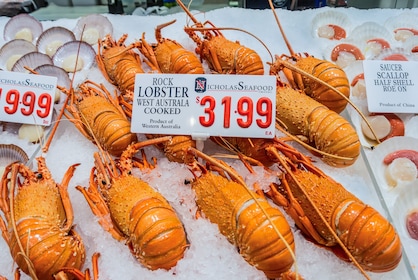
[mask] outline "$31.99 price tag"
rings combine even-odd
[[[199,122],[202,127],[210,127],[214,125],[217,117],[221,118],[222,126],[225,130],[231,128],[231,121],[236,121],[236,125],[241,128],[246,129],[250,127],[255,123],[258,128],[265,129],[269,127],[272,123],[273,105],[271,99],[264,97],[260,97],[255,100],[249,96],[239,96],[239,98],[234,98],[230,95],[227,95],[218,100],[213,96],[205,96],[196,100],[203,108],[204,115],[199,115]],[[216,103],[220,103],[221,111],[216,114]]]
[[[131,131],[139,133],[183,135],[190,135],[196,138],[206,138],[210,136],[251,137],[260,138],[273,138],[275,134],[275,124],[276,80],[274,76],[263,75],[259,76],[244,75],[190,74],[138,74],[135,81],[134,96],[134,102],[131,125]]]
[[[50,125],[53,111],[54,99],[57,81],[56,77],[29,74],[16,72],[0,71],[0,120],[10,122],[42,125],[46,126]]]

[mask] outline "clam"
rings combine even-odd
[[[55,54],[56,50],[65,43],[71,41],[75,41],[75,36],[73,32],[66,28],[58,26],[52,27],[44,31],[39,37],[36,43],[37,48],[39,52],[44,53],[51,57]]]
[[[26,164],[28,162],[29,158],[27,154],[23,149],[16,145],[12,144],[0,144],[0,178],[2,178],[4,171],[5,167],[14,162],[19,162],[24,163]]]
[[[41,65],[48,64],[52,64],[52,60],[48,55],[38,52],[31,52],[24,55],[19,59],[18,59],[14,65],[11,70],[15,72],[29,73],[30,71],[25,68],[26,67],[33,70],[34,69]]]
[[[41,75],[52,76],[57,77],[57,86],[69,89],[71,85],[71,81],[69,77],[67,72],[63,69],[57,66],[53,65],[42,65],[34,69],[34,71]],[[61,97],[61,92],[57,87],[55,94],[55,98],[54,102],[59,102]]]
[[[57,51],[52,58],[53,60],[53,64],[64,69],[65,71],[70,73],[85,70],[90,68],[94,64],[95,60],[96,53],[91,45],[83,41],[70,41],[61,46]]]
[[[332,10],[329,10],[324,12],[316,14],[312,21],[312,33],[314,37],[318,38],[322,38],[332,40],[338,40],[342,39],[347,38],[351,26],[351,22],[346,14]]]
[[[37,50],[35,45],[25,40],[21,39],[15,39],[10,41],[3,45],[3,46],[0,50],[0,68],[6,70],[10,71],[15,63],[19,59],[24,55],[31,52],[35,52]]]
[[[9,41],[15,39],[23,39],[28,41],[34,43],[43,31],[43,27],[40,21],[28,14],[23,13],[15,16],[9,19],[5,25],[3,33],[3,36],[6,41]]]
[[[82,17],[78,20],[74,29],[74,32],[77,40],[80,40],[86,42],[91,45],[97,44],[99,40],[100,40],[109,34],[112,35],[113,31],[113,27],[111,23],[108,18],[100,14],[91,14],[86,16]]]

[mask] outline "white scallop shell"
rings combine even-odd
[[[365,46],[366,44],[361,42],[350,40],[340,40],[338,41],[334,41],[325,48],[325,54],[324,52],[325,59],[329,60],[344,69],[356,61],[365,59],[364,52]],[[347,51],[343,51],[335,52],[339,55],[333,55],[334,51],[344,45],[348,45],[353,47]],[[354,55],[352,50],[357,50],[360,55],[360,59]]]
[[[41,75],[57,77],[57,86],[62,87],[60,88],[70,89],[71,85],[71,81],[67,72],[63,69],[57,66],[53,65],[42,65],[34,69],[37,73]],[[60,103],[62,99],[63,101],[64,94],[57,87],[55,95],[55,100],[54,98],[55,103]]]
[[[402,48],[395,48],[391,49],[386,49],[382,50],[380,54],[370,59],[376,60],[380,60],[401,61],[416,61],[418,60],[418,56],[414,55]]]
[[[413,181],[409,182],[400,182],[400,180],[394,188],[390,183],[390,181],[388,181],[387,172],[388,165],[383,162],[383,159],[388,155],[396,151],[403,150],[414,150],[418,152],[418,139],[416,138],[405,136],[396,137],[390,138],[375,147],[370,156],[370,160],[373,164],[373,172],[375,176],[377,183],[384,193],[386,195],[390,194],[392,196],[387,200],[388,205],[393,205],[394,199],[401,190],[407,188],[411,187],[411,185],[418,183],[417,178]]]
[[[350,98],[353,101],[357,104],[365,104],[363,103],[367,101],[367,93],[366,91],[364,78],[362,79],[356,79],[357,76],[364,74],[363,61],[358,60],[352,63],[344,69],[345,72],[349,81],[351,89]],[[357,82],[354,81],[356,80]]]
[[[417,240],[412,239],[409,234],[406,227],[406,219],[409,214],[414,211],[418,211],[418,180],[415,185],[408,188],[404,188],[399,194],[393,206],[392,214],[394,222],[394,224],[403,240],[403,242],[410,242],[415,246],[407,246],[410,247],[415,247],[415,252],[416,250],[415,256],[418,256],[418,251]]]
[[[18,60],[16,62],[12,68],[12,71],[16,72],[29,73],[30,71],[24,68],[27,67],[33,70],[39,66],[41,65],[48,64],[52,64],[52,60],[48,55],[38,52],[32,52],[24,55]]]
[[[410,36],[402,45],[404,50],[411,53],[415,55],[418,55],[418,36]]]
[[[58,26],[56,26],[48,29],[43,32],[39,37],[36,43],[37,48],[39,52],[44,53],[52,57],[55,53],[57,49],[65,43],[71,41],[75,41],[75,36],[73,32],[66,28]]]
[[[20,162],[26,164],[29,160],[29,158],[27,154],[23,149],[16,145],[12,144],[0,144],[0,178],[2,177],[5,167],[14,162]]]
[[[70,41],[61,46],[54,55],[52,59],[53,60],[53,64],[64,69],[65,71],[70,72],[75,72],[85,70],[91,68],[94,64],[96,55],[95,51],[91,45],[83,41]],[[78,64],[76,66],[76,59]],[[76,58],[78,56],[78,61]]]
[[[365,48],[363,51],[366,57],[366,59],[377,55],[385,48],[392,48],[396,46],[397,42],[393,38],[391,34],[387,28],[375,22],[366,22],[358,26],[353,29],[351,35],[346,39],[354,41],[358,41],[365,44]]]
[[[384,38],[391,39],[391,34],[388,29],[384,26],[376,22],[369,21],[361,24],[355,27],[352,31],[352,32],[348,38],[349,39],[355,39],[363,41],[366,41],[370,39],[377,38]]]
[[[21,39],[14,39],[4,44],[0,50],[0,68],[6,70],[11,71],[11,70],[18,59],[20,59],[24,55],[31,52],[35,52],[37,50],[35,45],[25,40]]]
[[[67,72],[63,69],[57,66],[53,65],[42,65],[34,69],[35,71],[36,72],[42,75],[51,76],[57,77],[57,85],[69,89],[71,82]]]
[[[415,267],[417,263],[418,249],[418,241],[411,238],[406,226],[406,220],[408,215],[414,211],[418,211],[418,184],[416,180],[415,184],[401,190],[397,196],[393,206],[390,210],[393,222],[399,236],[401,238],[403,247],[405,251],[405,255],[409,258],[412,267]]]
[[[346,14],[333,10],[327,10],[327,11],[316,14],[312,21],[312,33],[314,38],[319,38],[330,39],[320,35],[322,28],[328,25],[336,25],[344,29],[346,33],[346,38],[350,34],[351,26],[351,22],[349,18]]]
[[[20,162],[25,163],[29,160],[29,158],[26,152],[20,147],[16,145],[12,144],[0,144],[0,165],[4,166],[6,163],[6,165],[16,161]]]
[[[413,36],[415,34],[414,33],[418,32],[418,15],[412,12],[408,11],[402,13],[395,16],[389,18],[385,21],[384,26],[388,29],[391,34],[393,39],[397,41],[405,41],[409,36]],[[410,30],[414,32],[410,32],[402,34],[397,32],[400,29],[412,29]]]
[[[113,26],[107,17],[100,14],[91,14],[80,18],[77,22],[75,27],[73,31],[75,35],[77,40],[81,40],[93,45],[97,44],[99,39],[100,40],[109,34],[113,36]]]
[[[34,43],[42,32],[43,28],[42,24],[34,17],[28,14],[22,13],[24,14],[19,14],[13,17],[8,20],[4,27],[3,36],[6,41],[9,41],[15,39],[24,39],[30,42]]]

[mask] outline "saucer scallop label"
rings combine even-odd
[[[178,135],[184,134],[196,137],[223,136],[269,138],[273,138],[275,131],[275,108],[276,80],[274,76],[268,75],[250,75],[186,74],[140,74],[136,76],[134,92],[134,101],[131,125],[131,131],[141,133],[173,134]]]
[[[418,72],[418,62],[410,61],[391,61],[363,60],[364,74],[367,93],[367,100],[369,111],[375,113],[418,113],[418,76],[413,74]]]
[[[54,99],[57,82],[57,77],[30,74],[26,73],[4,71],[0,71],[0,120],[8,122],[27,124],[33,124],[49,126],[51,121],[53,111]]]

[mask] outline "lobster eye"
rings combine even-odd
[[[40,173],[39,172],[36,176],[37,179],[42,179],[43,177],[44,176]]]
[[[102,180],[102,185],[106,185],[106,181],[104,180]]]

